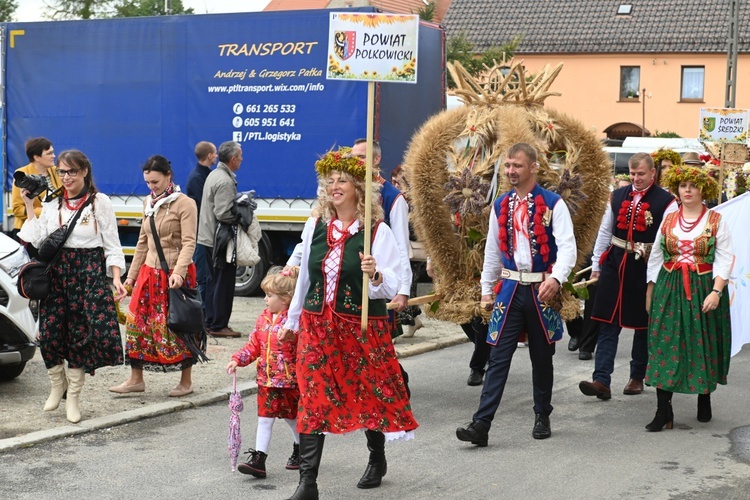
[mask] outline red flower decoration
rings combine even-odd
[[[508,233],[507,229],[509,204],[509,200],[510,196],[506,196],[503,200],[501,204],[501,212],[498,217],[499,231],[499,244],[501,252],[507,254],[509,249],[508,244]]]
[[[548,262],[549,249],[547,233],[543,223],[543,217],[548,209],[541,195],[537,195],[534,199],[535,211],[531,231],[534,235],[534,239],[538,247],[539,254],[543,256],[543,262]],[[509,211],[509,204],[510,196],[506,196],[501,203],[501,208],[500,213],[497,218],[499,227],[499,246],[501,251],[507,255],[509,251],[509,237],[508,233]]]
[[[548,209],[541,195],[537,195],[534,201],[535,205],[534,226],[533,231],[536,237],[536,241],[539,247],[539,254],[542,255],[543,262],[548,263],[549,253],[548,237],[543,222],[543,215]]]
[[[628,230],[633,220],[633,209],[636,212],[634,225],[634,229],[641,232],[645,232],[647,228],[645,216],[645,211],[649,210],[649,204],[645,202],[639,203],[634,208],[631,200],[624,200],[618,212],[617,221],[617,228],[623,230]]]

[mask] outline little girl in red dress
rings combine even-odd
[[[280,273],[267,275],[261,283],[267,307],[259,317],[246,345],[233,355],[226,368],[229,374],[234,373],[237,367],[247,366],[257,359],[258,411],[259,416],[256,439],[256,448],[248,450],[249,459],[236,467],[240,472],[260,478],[266,478],[266,469],[265,464],[274,422],[277,418],[284,419],[289,426],[294,436],[293,452],[286,464],[286,469],[293,470],[299,469],[299,435],[296,429],[296,422],[299,397],[299,391],[296,378],[296,335],[290,333],[284,338],[279,338],[279,332],[286,321],[288,309],[295,289],[299,268],[293,267]]]

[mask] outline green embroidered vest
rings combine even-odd
[[[364,251],[364,231],[360,231],[348,237],[344,244],[343,255],[339,277],[336,287],[334,309],[338,314],[361,317],[362,307],[362,275],[359,253]],[[308,270],[310,281],[310,286],[305,297],[303,308],[309,312],[321,314],[325,300],[325,288],[326,284],[324,266],[324,262],[330,250],[327,240],[327,223],[318,218],[312,239],[308,264]],[[369,318],[387,318],[386,301],[382,299],[369,299]]]

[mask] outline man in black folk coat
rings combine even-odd
[[[597,237],[592,262],[592,278],[599,277],[598,288],[590,319],[601,322],[596,351],[595,368],[592,381],[583,381],[578,385],[583,394],[605,400],[612,398],[610,386],[621,328],[634,329],[630,368],[630,379],[623,392],[626,396],[642,393],[648,355],[647,335],[648,317],[645,304],[646,288],[646,273],[649,254],[664,214],[675,209],[673,196],[654,182],[656,172],[652,158],[648,153],[637,153],[629,160],[629,168],[632,185],[619,188],[613,192]]]

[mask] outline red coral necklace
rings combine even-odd
[[[696,220],[692,222],[687,222],[684,217],[683,212],[683,207],[680,207],[678,219],[678,223],[680,227],[680,229],[686,233],[690,233],[698,224],[702,219],[707,210],[707,206],[703,205],[702,210],[700,214]]]
[[[342,221],[342,229],[340,232],[341,233],[338,237],[334,236],[334,230],[339,233],[339,229],[334,227],[334,224],[337,219],[332,219],[329,224],[327,230],[327,241],[329,248],[331,248],[338,245],[342,245],[350,235],[349,229],[356,219],[352,220],[345,228]]]
[[[70,198],[64,197],[64,202],[67,209],[71,211],[75,211],[79,209],[82,205],[88,198],[88,193],[85,193],[82,197]]]

